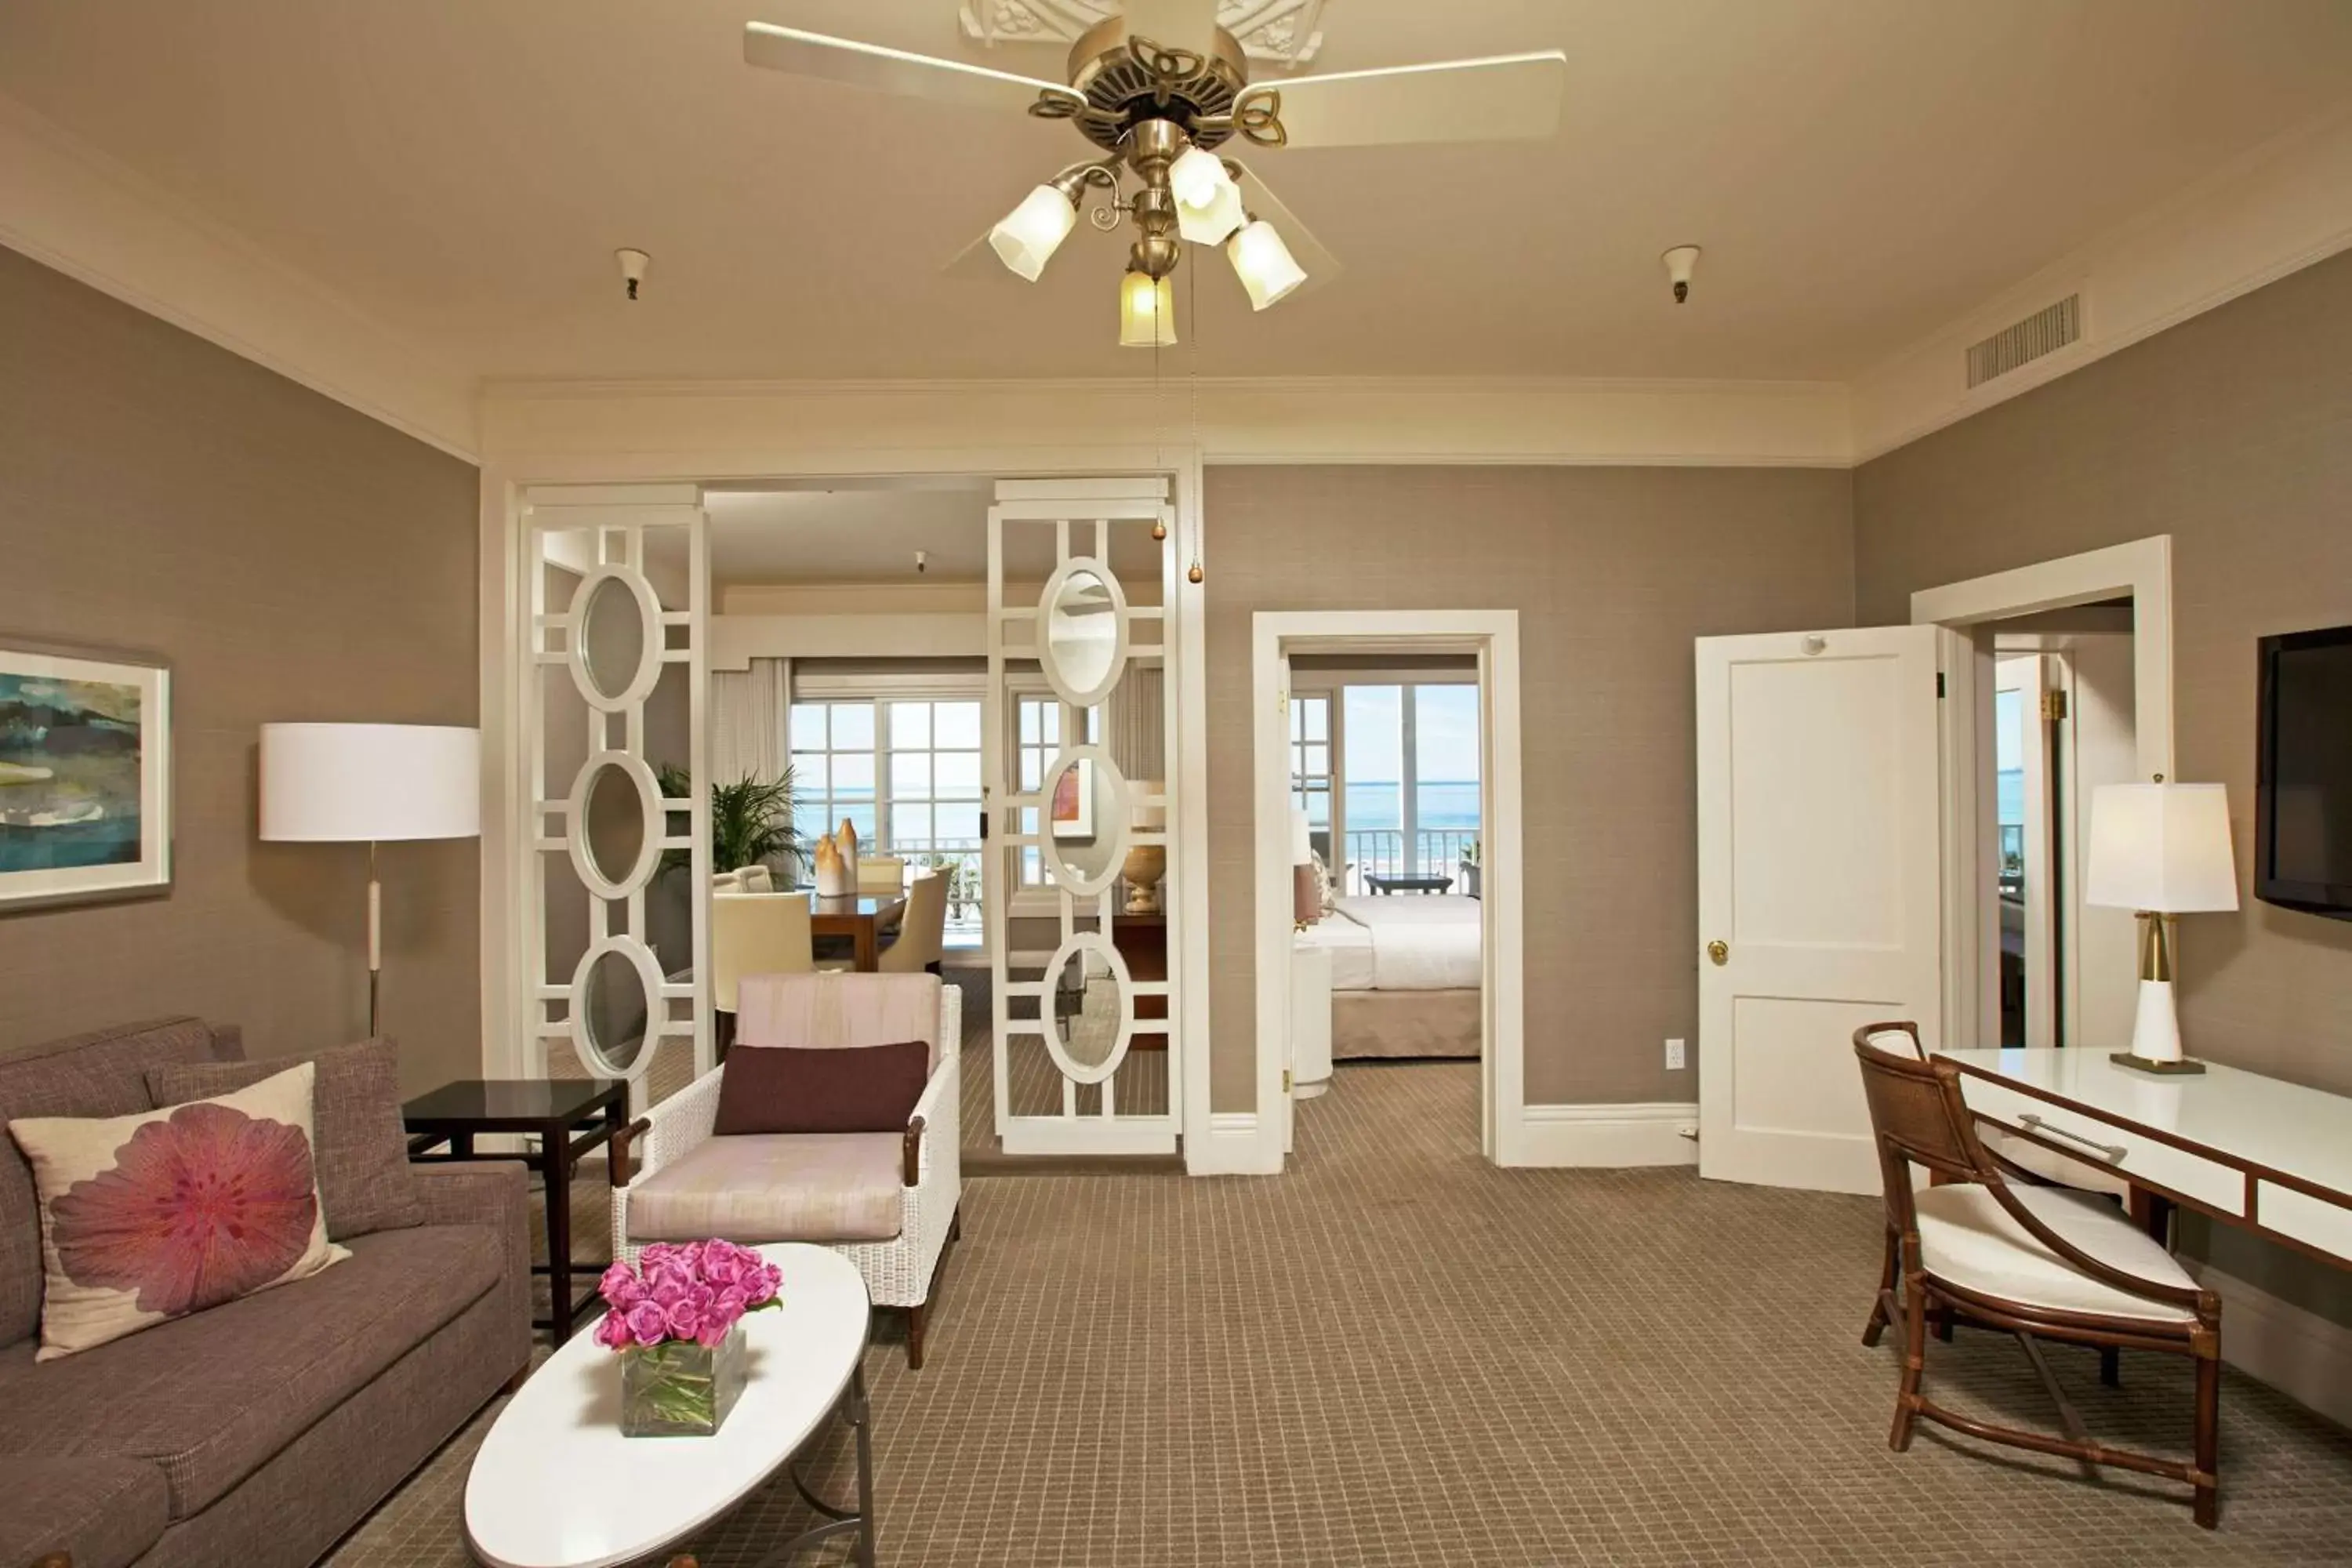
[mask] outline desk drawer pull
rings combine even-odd
[[[2120,1164],[2130,1152],[2126,1146],[2101,1143],[2083,1135],[2047,1122],[2038,1113],[2022,1113],[2019,1119],[2021,1125],[2036,1132],[2065,1139],[2098,1152],[2103,1159],[2111,1163]]]

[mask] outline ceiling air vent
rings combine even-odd
[[[2078,341],[2081,335],[2081,305],[2079,293],[2067,297],[1969,347],[1967,353],[1968,384],[1971,389]]]

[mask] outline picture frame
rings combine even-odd
[[[168,660],[151,654],[0,635],[0,914],[100,901],[164,896],[172,885],[173,819],[173,673]]]

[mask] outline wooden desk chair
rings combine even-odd
[[[1918,1058],[1916,1024],[1867,1024],[1853,1036],[1882,1167],[1889,1228],[1899,1237],[1901,1300],[1885,1287],[1864,1341],[1874,1345],[1885,1324],[1899,1319],[1906,1331],[1905,1361],[1889,1446],[1905,1451],[1918,1416],[1979,1438],[2186,1481],[2192,1489],[2194,1521],[2208,1530],[2217,1521],[2220,1305],[2158,1245],[2098,1196],[2050,1186],[2015,1186],[1979,1142],[1953,1064]],[[2037,1339],[2189,1355],[2195,1363],[2193,1460],[2186,1465],[2091,1440],[2051,1374]],[[1983,1422],[1936,1405],[1921,1392],[1927,1324],[1938,1308],[1962,1321],[2014,1332],[2058,1405],[2063,1437]],[[1876,1036],[1908,1035],[1915,1049],[1907,1057],[1874,1043]],[[1922,1166],[1943,1184],[1914,1191],[1913,1165]]]

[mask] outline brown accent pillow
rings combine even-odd
[[[149,1091],[159,1108],[214,1097],[254,1084],[306,1059],[317,1068],[312,1100],[318,1179],[330,1238],[338,1241],[379,1231],[412,1227],[423,1222],[424,1213],[408,1163],[394,1041],[381,1037],[270,1060],[173,1064],[150,1068],[145,1075]]]
[[[882,1046],[830,1048],[739,1046],[728,1053],[713,1134],[904,1131],[927,1083],[930,1047],[920,1040]]]

